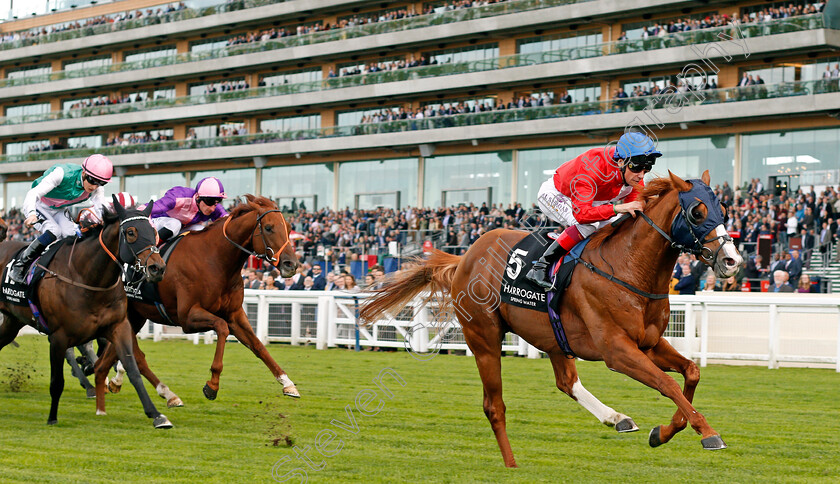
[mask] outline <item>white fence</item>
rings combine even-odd
[[[671,296],[671,320],[665,336],[681,353],[705,366],[710,360],[732,362],[765,362],[769,368],[777,368],[782,364],[823,367],[832,366],[840,373],[840,297],[822,294],[714,293],[691,296]],[[263,342],[287,342],[293,345],[314,344],[318,349],[356,345],[356,315],[364,296],[356,296],[333,291],[291,292],[246,290],[244,305],[256,333]],[[358,327],[358,342],[361,347],[409,348],[418,353],[440,349],[469,351],[457,322],[451,317],[436,321],[437,307],[420,307],[418,298],[393,319],[376,323],[370,327]],[[207,344],[213,340],[215,334],[185,335],[177,328],[148,325],[139,336],[157,339],[191,337],[196,344],[203,339]],[[534,358],[540,357],[540,352],[510,333],[504,342],[503,350]]]

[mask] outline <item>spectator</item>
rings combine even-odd
[[[693,295],[696,291],[696,281],[692,273],[690,265],[688,263],[684,263],[679,266],[680,275],[679,273],[678,281],[674,288],[681,295]]]
[[[773,274],[774,284],[769,287],[769,292],[774,292],[776,293],[781,292],[790,293],[794,292],[794,288],[789,284],[787,283],[788,275],[785,271],[781,270],[776,270]]]
[[[804,274],[800,277],[796,292],[799,293],[817,293],[818,291],[815,285],[813,285],[808,274]]]
[[[356,284],[355,277],[349,274],[343,275],[344,279],[345,291],[352,293],[358,293],[362,291]]]
[[[720,291],[721,289],[717,284],[716,275],[711,272],[704,278],[702,292],[709,292]]]
[[[741,284],[737,282],[736,277],[731,275],[723,284],[720,290],[726,292],[741,291]]]
[[[789,275],[789,279],[792,285],[796,285],[798,282],[798,280],[802,273],[802,262],[800,258],[800,252],[797,250],[793,250],[790,255],[790,259],[786,261],[784,269]]]

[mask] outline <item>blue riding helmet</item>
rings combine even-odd
[[[617,143],[614,157],[618,159],[625,159],[637,156],[647,156],[650,160],[663,155],[657,149],[652,139],[644,133],[638,132],[629,132],[622,135]]]

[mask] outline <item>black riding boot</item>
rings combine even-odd
[[[11,267],[9,276],[15,281],[21,284],[25,283],[25,279],[27,271],[34,260],[42,253],[46,246],[39,239],[35,239],[24,251]]]
[[[160,243],[162,244],[171,238],[174,234],[170,229],[166,228],[161,228],[158,232],[159,240],[160,238]]]
[[[532,282],[547,290],[552,288],[553,283],[549,278],[547,273],[552,262],[565,253],[565,249],[555,240],[546,250],[540,259],[534,263],[530,271],[526,274],[526,278]]]

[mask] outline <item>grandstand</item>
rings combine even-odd
[[[399,210],[426,206],[441,219],[447,207],[470,205],[511,210],[515,202],[530,207],[542,182],[560,164],[589,148],[604,145],[634,124],[657,136],[663,156],[655,171],[695,178],[709,168],[713,186],[726,182],[746,200],[753,180],[759,179],[768,195],[814,186],[817,193],[840,180],[838,112],[840,108],[840,35],[817,1],[555,0],[372,2],[353,0],[273,0],[198,1],[124,0],[59,11],[0,23],[0,102],[4,114],[0,122],[2,209],[18,208],[32,180],[57,161],[78,162],[93,151],[107,154],[117,166],[117,181],[106,186],[110,192],[129,191],[141,199],[159,197],[167,188],[213,175],[223,180],[229,194],[262,193],[289,208],[302,202],[309,211],[383,208]],[[453,244],[444,233],[433,238],[438,245],[463,245],[457,232]]]

